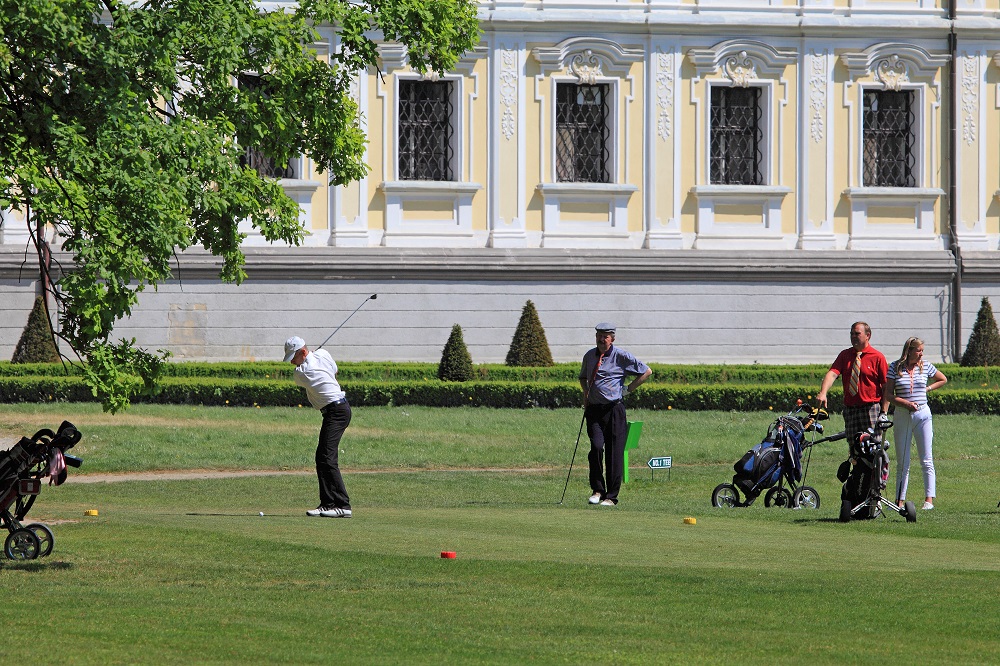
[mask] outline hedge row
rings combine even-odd
[[[652,364],[654,373],[649,384],[694,385],[721,384],[749,385],[763,384],[806,385],[817,389],[828,368],[822,365],[778,366],[752,365],[678,365]],[[293,368],[290,364],[266,362],[233,362],[203,363],[186,362],[164,364],[166,377],[191,377],[273,380],[290,380]],[[410,382],[417,381],[437,381],[437,365],[429,363],[346,362],[339,364],[341,381],[367,382],[382,381]],[[578,382],[579,363],[564,364],[544,368],[519,368],[493,364],[475,365],[476,381],[535,382]],[[1000,368],[963,368],[948,363],[939,367],[954,383],[972,387],[994,388],[1000,385]],[[15,364],[0,361],[0,377],[35,376],[59,377],[80,374],[78,366],[69,365],[66,369],[60,364]]]
[[[577,383],[488,382],[451,383],[437,382],[345,382],[343,386],[353,406],[396,405],[417,405],[441,407],[468,406],[506,408],[553,408],[581,406],[581,392]],[[629,407],[659,410],[668,409],[695,410],[786,411],[799,399],[812,400],[815,386],[779,385],[757,385],[645,386],[628,397]],[[168,378],[162,382],[162,389],[156,396],[137,396],[133,402],[144,403],[250,406],[308,406],[303,390],[286,381],[186,378]],[[77,377],[20,377],[0,379],[0,402],[95,401],[90,391]],[[1000,414],[1000,391],[984,389],[939,390],[931,394],[931,408],[938,413],[971,413]],[[830,393],[830,409],[840,410],[840,389]]]
[[[763,384],[783,384],[806,385],[818,387],[828,368],[823,365],[777,366],[757,365],[678,365],[652,364],[653,374],[650,384],[733,384],[740,385]],[[290,364],[269,362],[225,362],[207,363],[183,362],[165,364],[164,371],[166,377],[192,377],[276,380],[290,379],[293,369]],[[429,363],[346,362],[339,364],[339,379],[346,381],[436,381],[438,365]],[[551,382],[578,382],[579,364],[564,364],[544,368],[521,368],[495,364],[475,365],[476,381]],[[1000,385],[1000,367],[963,368],[952,363],[938,366],[953,382],[970,386],[992,388]],[[80,374],[78,366],[55,364],[15,364],[0,361],[0,377],[33,376],[75,376]]]

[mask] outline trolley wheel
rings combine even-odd
[[[735,486],[729,483],[724,483],[719,485],[713,490],[712,497],[712,506],[723,508],[734,508],[741,505],[739,493]]]
[[[792,507],[792,496],[788,489],[776,487],[770,489],[765,496],[765,507],[769,507],[773,506],[778,507]]]
[[[40,545],[40,549],[38,557],[46,557],[51,554],[54,546],[54,535],[49,527],[41,523],[33,523],[25,526],[25,529],[33,531],[38,538]]]
[[[849,522],[851,519],[851,514],[853,507],[851,501],[846,499],[842,500],[839,517],[840,522]]]
[[[916,510],[915,505],[912,501],[904,501],[904,507],[901,511],[901,513],[905,518],[907,522],[916,522],[917,518]]]
[[[38,538],[33,531],[23,528],[19,528],[10,533],[5,540],[4,549],[4,553],[9,559],[16,560],[31,560],[35,559],[39,556],[40,548],[40,543]]]
[[[807,486],[803,486],[798,489],[793,497],[793,507],[807,509],[820,509],[820,497],[818,492],[814,488]]]

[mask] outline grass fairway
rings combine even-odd
[[[896,516],[844,525],[837,522],[839,487],[833,475],[844,454],[841,443],[816,450],[809,475],[824,500],[819,511],[766,510],[761,503],[732,512],[709,507],[711,489],[732,476],[731,465],[760,436],[773,414],[632,413],[647,424],[618,508],[586,506],[586,442],[581,443],[565,504],[557,505],[579,424],[579,411],[417,410],[356,409],[342,459],[356,514],[351,520],[307,519],[302,511],[315,505],[315,479],[308,475],[205,480],[72,483],[44,490],[29,518],[50,522],[57,539],[53,556],[31,563],[0,562],[8,636],[4,662],[35,661],[44,645],[46,661],[81,663],[793,663],[994,663],[1000,642],[999,456],[993,433],[1000,421],[973,417],[935,417],[940,500],[913,525]],[[308,468],[317,423],[315,414],[288,410],[215,410],[143,407],[118,422],[83,405],[0,407],[0,435],[69,417],[84,431],[85,471],[172,469]],[[636,465],[653,455],[674,455],[676,468],[653,478]],[[912,492],[923,492],[918,470],[913,469]],[[488,467],[525,468],[514,472],[481,471]],[[458,559],[440,559],[441,550],[455,550]]]

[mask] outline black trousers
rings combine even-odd
[[[315,458],[317,475],[319,484],[320,506],[329,507],[350,508],[350,501],[339,468],[338,458],[340,441],[351,420],[352,412],[346,399],[339,404],[329,405],[323,409],[323,420],[319,436],[319,442]]]
[[[594,493],[600,493],[602,499],[609,499],[616,503],[623,479],[624,467],[624,454],[627,432],[627,421],[625,408],[622,401],[609,404],[588,405],[585,410],[587,429],[591,444],[591,449],[588,456],[591,488]],[[602,467],[602,458],[606,469],[606,476]]]

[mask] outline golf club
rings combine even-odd
[[[583,417],[582,417],[580,426],[570,465],[561,499],[558,504],[563,504],[574,462],[575,462],[575,457],[582,434],[585,421],[585,411]]]
[[[316,349],[321,349],[347,322],[351,317],[355,314],[370,300],[377,300],[377,294],[373,294],[367,298],[337,327]]]

